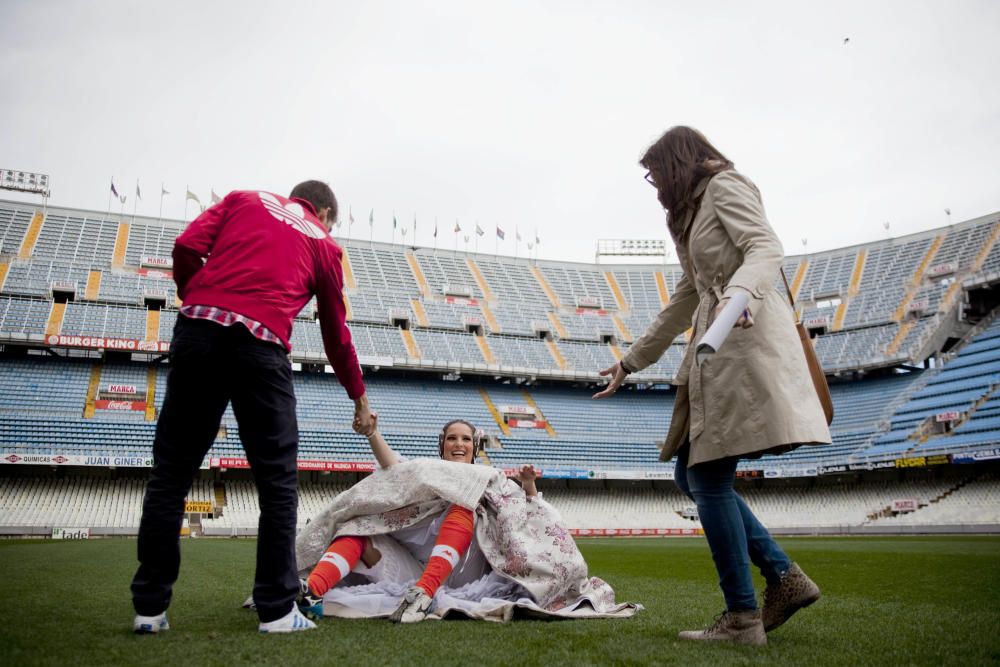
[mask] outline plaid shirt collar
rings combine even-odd
[[[284,347],[281,339],[261,323],[231,311],[212,306],[200,305],[187,305],[180,308],[180,313],[189,318],[208,320],[224,326],[232,326],[236,324],[241,324],[257,339]]]

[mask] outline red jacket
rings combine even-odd
[[[303,199],[290,199],[262,191],[235,191],[201,214],[176,240],[173,253],[175,282],[185,305],[207,305],[231,311],[259,322],[279,337],[289,350],[293,319],[315,294],[325,351],[338,379],[353,400],[366,393],[347,320],[343,296],[342,251],[318,220],[311,204]]]

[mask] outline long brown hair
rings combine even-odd
[[[679,240],[683,232],[681,225],[685,216],[694,205],[694,190],[702,179],[730,168],[734,165],[698,131],[688,126],[674,126],[666,132],[646,150],[639,163],[650,172],[657,186],[657,197],[662,206],[669,212],[668,226],[675,241]]]

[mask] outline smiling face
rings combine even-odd
[[[474,433],[468,424],[454,423],[449,426],[445,433],[441,456],[443,460],[472,464],[475,453],[474,440]]]

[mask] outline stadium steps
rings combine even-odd
[[[45,331],[45,335],[58,335],[61,330],[66,308],[66,302],[53,302],[50,311]]]
[[[867,252],[864,248],[857,252],[848,289],[848,297],[856,296],[860,290],[860,284],[867,256]],[[848,307],[848,303],[849,299],[843,299],[837,307],[830,331],[834,332],[842,330]]]
[[[907,454],[931,440],[942,440],[951,436],[954,430],[958,428],[971,419],[978,409],[992,398],[1000,388],[1000,384],[995,384],[990,385],[986,392],[972,403],[967,410],[962,411],[960,419],[953,423],[952,432],[936,434],[923,434],[919,436],[919,444],[913,448],[907,450]],[[920,433],[920,427],[909,437],[913,437]]]
[[[21,244],[18,255],[22,259],[26,259],[30,258],[41,232],[44,220],[44,215],[36,210],[26,231]]]
[[[940,502],[972,481],[974,479],[970,477],[961,480],[947,490],[929,501],[928,505]]]
[[[128,241],[130,234],[130,225],[126,222],[121,222],[118,228],[112,258],[112,267],[119,267],[124,266]]]
[[[473,336],[482,354],[485,363],[489,365],[496,365],[497,361],[488,343],[483,335],[477,335]]]
[[[342,270],[344,277],[344,283],[347,288],[353,289],[357,289],[357,283],[353,273],[351,264],[346,247],[342,247]]]
[[[93,419],[96,408],[95,403],[99,390],[103,364],[99,361],[92,367],[84,406],[83,417],[86,419]]]
[[[608,346],[612,354],[616,360],[621,361],[623,355],[620,348],[617,344],[613,342],[609,342]]]
[[[145,327],[145,340],[150,341],[156,341],[160,340],[159,332],[160,328],[160,310],[156,309],[149,309],[147,311]]]
[[[537,417],[539,419],[545,420],[546,425],[545,429],[549,436],[555,438],[557,435],[550,421],[545,416],[535,400],[528,391],[527,389],[522,389],[522,394],[528,405],[534,409]]]
[[[609,271],[604,271],[603,274],[616,301],[618,309],[623,312],[627,312],[629,310],[629,306],[613,273]]]
[[[155,421],[157,416],[156,411],[156,389],[157,367],[151,364],[147,370],[147,383],[146,400],[145,421],[150,422]]]
[[[952,494],[971,482],[975,478],[968,478],[960,480],[940,494],[923,502],[918,502],[918,509],[912,513],[915,514],[926,508],[940,502]],[[888,505],[873,513],[869,514],[863,525],[869,524],[881,518],[893,515],[892,505]]]
[[[4,286],[5,281],[9,270],[9,264],[5,262],[0,262],[0,291],[2,291]]]
[[[225,484],[222,482],[216,482],[214,485],[214,496],[215,500],[214,505],[216,509],[216,515],[217,517],[222,515],[222,510],[226,505],[226,499],[227,501]]]
[[[412,251],[408,249],[405,253],[406,260],[417,283],[422,294],[428,297],[431,295],[430,287],[416,257]]]
[[[924,273],[933,260],[945,237],[943,234],[936,237],[931,244],[921,262],[916,269],[911,279],[909,287],[897,308],[894,315],[894,321],[901,322],[905,317],[908,311],[909,305],[913,300],[915,296],[920,289]]]
[[[475,281],[482,292],[484,301],[489,302],[493,302],[495,298],[486,280],[475,261],[472,257],[467,257],[465,261],[468,268]]]
[[[969,273],[975,273],[980,270],[1000,236],[1000,221],[994,224],[992,232],[977,255],[971,268]]]
[[[94,301],[98,300],[102,277],[102,272],[98,270],[91,270],[88,275],[84,296],[85,300]]]
[[[552,312],[548,312],[547,315],[548,319],[552,325],[555,332],[561,339],[569,338],[567,331],[556,313]]]
[[[345,321],[353,321],[353,314],[351,305],[348,296],[346,292],[342,292],[342,295],[345,308]],[[181,304],[179,302],[175,305],[179,308]]]
[[[565,370],[566,366],[566,362],[558,348],[554,340],[546,340],[545,343],[552,357],[560,370]]]
[[[798,294],[807,272],[809,264],[809,260],[806,258],[802,258],[797,268],[791,284],[790,289],[794,298],[798,299]]]
[[[661,306],[665,306],[669,303],[670,297],[666,285],[665,278],[662,271],[656,271],[654,275]]]
[[[408,353],[411,358],[418,359],[421,357],[420,351],[412,332],[406,329],[399,328],[399,330]]]
[[[479,305],[484,318],[492,333],[501,333],[501,328],[492,311],[485,300],[482,300]]]
[[[478,390],[481,397],[487,408],[498,426],[504,435],[510,435],[510,429],[503,419],[492,400],[487,391],[484,387],[480,387]]]
[[[906,338],[914,324],[915,320],[908,320],[901,323],[895,336],[886,349],[885,355],[890,358],[895,354],[899,347]]]
[[[411,299],[410,303],[418,326],[426,328],[429,327],[429,321],[422,302],[418,299]]]
[[[632,343],[634,339],[633,338],[630,331],[625,324],[617,314],[612,314],[611,318],[623,341],[627,343]]]
[[[861,249],[858,253],[856,257],[851,279],[849,285],[849,296],[856,296],[860,291],[860,285],[867,257],[867,249]]]
[[[530,270],[544,293],[545,293],[554,308],[560,308],[560,303],[554,291],[537,266],[531,266]]]

